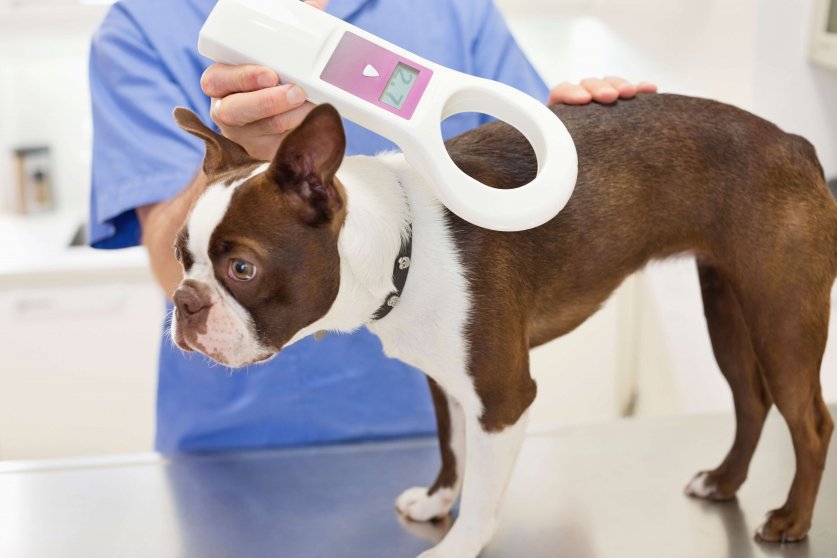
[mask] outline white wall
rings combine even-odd
[[[4,117],[0,119],[0,212],[13,207],[12,190],[11,184],[13,183],[11,154],[5,147],[11,144],[9,124],[8,123],[8,118]],[[0,106],[9,106],[4,101],[10,98],[12,93],[10,89],[11,85],[9,66],[3,59],[2,50],[0,50]]]
[[[0,367],[0,459],[32,459],[151,451],[153,446],[157,358],[160,340],[162,295],[147,273],[114,273],[94,269],[69,279],[46,273],[4,281],[0,292],[0,344],[3,348],[3,363]]]
[[[752,107],[755,112],[773,121],[788,131],[803,135],[815,144],[828,176],[837,178],[837,72],[807,63],[809,32],[813,23],[815,4],[809,0],[790,0],[776,1],[762,0],[757,11],[757,23],[756,44],[759,55],[755,58]]]
[[[105,6],[78,6],[71,9],[61,9],[0,13],[0,107],[4,107],[0,124],[0,158],[6,159],[12,149],[30,146],[48,146],[52,148],[53,181],[60,209],[85,215],[89,188],[92,131],[87,76],[87,64],[90,36],[105,12]],[[0,196],[0,211],[9,210],[11,204],[8,199],[10,172],[4,175],[0,165],[0,190],[6,194]]]

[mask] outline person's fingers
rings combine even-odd
[[[548,103],[550,105],[558,103],[567,104],[585,104],[592,101],[592,94],[583,87],[579,85],[567,82],[563,82],[554,88],[551,93]]]
[[[619,98],[624,99],[629,99],[635,97],[638,91],[637,86],[622,78],[615,76],[609,76],[604,79],[608,83],[618,91]]]
[[[325,9],[329,2],[329,0],[306,0],[305,3],[313,6],[319,8],[317,9],[323,10]]]
[[[297,85],[285,84],[276,87],[250,92],[231,94],[220,100],[216,99],[213,105],[212,118],[219,126],[240,127],[290,111],[302,105],[306,98],[305,93]]]
[[[201,78],[201,86],[204,93],[211,98],[223,98],[235,93],[253,92],[258,90],[277,86],[280,82],[276,73],[265,67],[254,65],[247,65],[233,66],[222,64],[213,64],[206,70]]]
[[[589,78],[582,81],[581,85],[592,95],[593,99],[597,102],[606,104],[615,102],[619,96],[619,91],[613,86],[605,80],[596,78]]]
[[[252,123],[239,129],[238,132],[249,137],[258,136],[285,135],[298,127],[315,106],[313,103],[308,102],[303,105],[287,112],[263,119]]]
[[[228,137],[243,146],[247,151],[250,156],[259,161],[263,161],[268,162],[274,159],[281,142],[281,136],[259,136],[249,138],[246,146],[242,144],[234,137]]]
[[[241,126],[222,126],[222,131],[226,137],[243,146],[251,156],[259,160],[268,161],[273,158],[281,142],[285,136],[299,126],[307,115],[316,106],[310,102],[286,112]]]
[[[658,90],[658,85],[648,82],[640,82],[637,87],[639,93],[656,93]]]

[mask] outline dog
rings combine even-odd
[[[174,296],[173,339],[185,351],[198,350],[221,364],[238,367],[268,359],[298,340],[321,331],[351,332],[364,325],[380,337],[386,353],[426,372],[437,415],[442,465],[431,486],[407,489],[396,501],[397,511],[413,521],[428,521],[447,515],[462,492],[458,518],[444,539],[420,558],[475,558],[495,533],[497,512],[524,435],[527,412],[538,391],[529,373],[528,350],[572,331],[598,309],[626,277],[652,260],[690,252],[696,257],[705,314],[716,359],[733,392],[737,425],[733,446],[719,468],[698,473],[685,489],[690,496],[717,501],[731,499],[742,485],[769,409],[775,404],[788,423],[798,465],[785,505],[769,513],[756,537],[771,542],[799,541],[807,534],[834,424],[820,394],[819,371],[827,337],[831,288],[837,275],[837,211],[812,144],[742,110],[709,100],[656,93],[609,105],[552,106],[575,140],[580,162],[577,186],[567,206],[549,222],[532,230],[502,233],[479,228],[448,212],[433,195],[421,174],[396,153],[344,159],[345,137],[339,113],[329,105],[318,106],[282,143],[271,163],[253,160],[242,147],[212,131],[187,109],[174,110],[180,127],[205,140],[207,187],[194,205],[175,243],[185,276]],[[530,145],[516,129],[496,121],[447,141],[450,156],[463,171],[493,188],[514,188],[535,179],[538,164]]]

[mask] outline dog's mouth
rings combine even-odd
[[[198,333],[194,331],[189,332],[179,319],[175,319],[172,335],[172,339],[176,346],[186,353],[199,352],[217,363],[227,367],[238,368],[259,364],[267,361],[278,355],[281,349],[274,352],[265,352],[248,359],[236,360],[224,354],[217,351],[210,351],[197,339]]]
[[[173,333],[172,338],[176,346],[185,352],[194,352],[195,349],[190,345],[184,333],[183,328],[180,322],[181,321],[177,321],[173,329]]]
[[[266,362],[271,359],[275,356],[279,354],[280,350],[275,353],[268,353],[261,355],[250,361],[241,366],[247,366],[260,364]]]

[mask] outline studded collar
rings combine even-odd
[[[374,314],[372,320],[376,321],[380,320],[386,316],[399,304],[408,275],[411,264],[412,246],[412,224],[407,227],[407,237],[403,242],[398,255],[395,260],[393,268],[393,281],[395,289],[386,298],[384,302]]]

